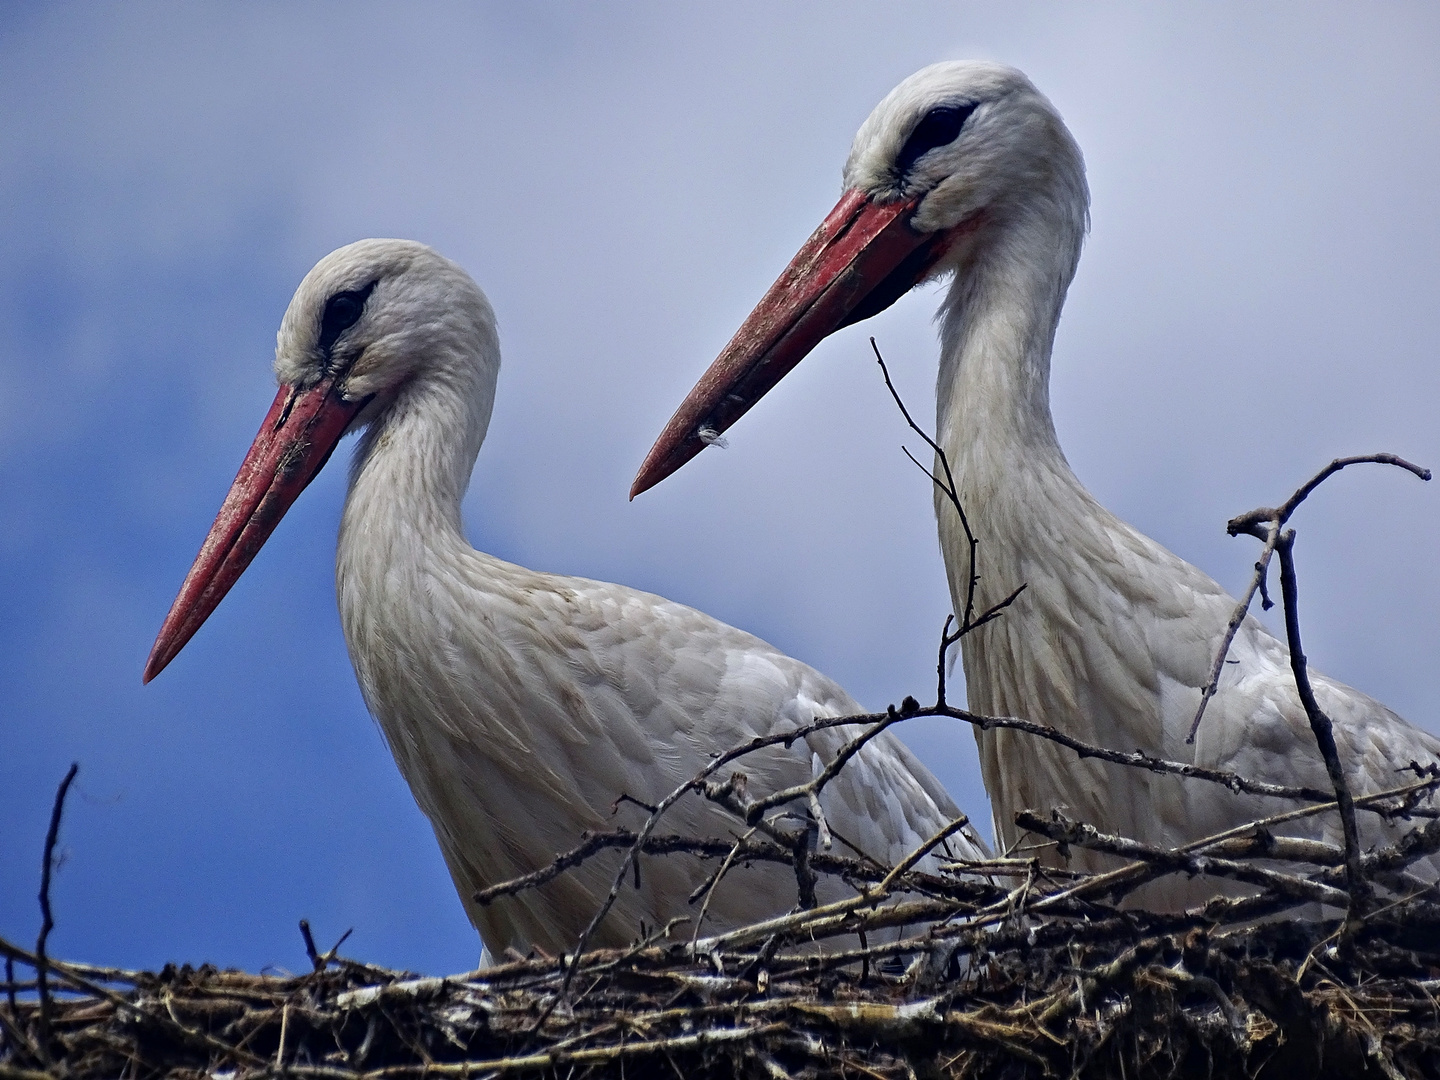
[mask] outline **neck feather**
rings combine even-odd
[[[937,387],[937,438],[948,458],[978,543],[984,574],[981,599],[995,603],[1003,594],[988,596],[1021,573],[1035,574],[1025,551],[1032,544],[1035,521],[1045,519],[1048,532],[1059,516],[1092,514],[1095,505],[1069,467],[1060,448],[1050,411],[1049,384],[1051,351],[1064,298],[1075,269],[1083,236],[1084,210],[1082,202],[1069,213],[1036,214],[991,225],[976,236],[963,258],[940,314],[942,351]],[[957,517],[937,492],[937,511],[947,563],[968,550]],[[948,566],[952,588],[968,578],[968,568]]]
[[[337,592],[348,637],[369,619],[363,613],[382,613],[382,621],[402,620],[417,599],[415,572],[473,553],[462,530],[461,504],[488,422],[493,394],[467,380],[435,375],[408,384],[366,431],[357,449],[341,524],[337,555]]]
[[[1054,457],[1062,460],[1049,403],[1050,358],[1061,309],[1078,257],[1082,227],[1060,225],[1039,216],[994,226],[977,237],[954,280],[941,311],[942,350],[937,387],[937,431],[953,466],[964,465],[967,472],[984,468],[984,461],[998,454]]]
[[[429,546],[461,537],[460,507],[485,431],[490,403],[437,378],[423,385],[411,384],[363,434],[354,459],[342,525],[342,542],[389,529],[413,530]]]

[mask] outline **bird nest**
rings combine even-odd
[[[968,595],[957,628],[941,634],[936,703],[923,709],[911,698],[881,714],[822,719],[729,749],[652,807],[641,829],[595,833],[533,873],[476,894],[481,904],[540,887],[607,851],[625,851],[610,892],[571,954],[516,956],[500,965],[440,979],[387,970],[319,951],[301,923],[313,971],[294,977],[185,966],[143,973],[49,959],[49,873],[71,771],[59,787],[46,840],[41,885],[42,929],[33,952],[0,938],[6,964],[0,1015],[0,1080],[289,1076],[309,1080],[508,1075],[733,1077],[1212,1077],[1217,1076],[1440,1077],[1440,905],[1430,869],[1414,865],[1440,852],[1440,764],[1413,762],[1387,791],[1352,794],[1330,724],[1313,697],[1300,644],[1289,516],[1321,481],[1353,463],[1378,462],[1430,474],[1389,454],[1335,460],[1280,507],[1256,510],[1229,525],[1264,542],[1253,579],[1228,625],[1193,723],[1198,728],[1236,631],[1257,592],[1267,606],[1266,567],[1277,557],[1294,680],[1333,788],[1286,786],[1150,755],[1090,745],[1041,722],[972,714],[945,701],[946,652],[965,635],[1000,615],[1021,590],[981,613]],[[1173,848],[1152,846],[1051,812],[1022,811],[1015,821],[1032,845],[983,862],[951,858],[945,842],[968,823],[958,817],[895,865],[834,853],[823,809],[823,790],[878,733],[913,716],[937,716],[1050,741],[1082,757],[1274,800],[1277,813]],[[700,858],[712,868],[691,900],[698,910],[615,950],[587,945],[644,859]],[[794,872],[797,905],[789,914],[701,936],[709,897],[730,868],[751,863],[783,863]],[[744,757],[837,725],[860,730],[809,782],[756,798],[746,791]],[[684,796],[709,798],[745,826],[726,838],[668,835],[657,831],[667,809]],[[1205,876],[1221,894],[1187,911],[1145,910],[1143,887],[1173,875]],[[1358,816],[1389,822],[1389,846],[1361,848]],[[1339,819],[1343,845],[1283,833],[1314,833],[1317,814]],[[945,458],[926,435],[943,468],[931,477],[964,519]],[[1105,869],[1088,873],[1069,864],[1077,847]],[[817,890],[824,877],[843,881],[846,890]]]
[[[300,976],[258,975],[189,965],[144,973],[59,961],[43,955],[49,919],[34,952],[5,941],[7,1001],[0,1005],[0,1080],[286,1075],[314,1080],[507,1075],[731,1077],[1143,1077],[1271,1075],[1413,1077],[1440,1075],[1440,910],[1428,887],[1406,889],[1407,866],[1440,849],[1440,823],[1424,801],[1440,787],[1440,776],[1417,766],[1414,782],[1353,801],[1359,812],[1415,819],[1397,844],[1359,856],[1365,889],[1350,881],[1343,847],[1271,832],[1298,814],[1336,812],[1337,802],[1317,803],[1176,849],[1153,849],[1055,814],[1022,814],[1019,823],[1044,844],[1106,852],[1114,868],[1090,874],[1015,856],[981,863],[920,857],[944,843],[940,833],[897,867],[789,847],[768,840],[708,840],[626,831],[596,834],[539,873],[489,890],[488,899],[537,886],[607,848],[624,847],[632,858],[709,858],[716,871],[753,860],[788,863],[798,879],[838,875],[854,895],[701,938],[680,919],[623,949],[584,950],[562,957],[532,956],[449,977],[418,977],[319,952],[302,924],[314,970]],[[1136,889],[1171,874],[1204,874],[1248,889],[1186,911],[1161,913],[1124,906]]]
[[[740,930],[702,956],[683,943],[652,941],[628,950],[592,951],[570,965],[562,959],[529,959],[446,978],[421,978],[329,956],[301,976],[255,975],[203,966],[137,973],[48,960],[53,987],[47,1017],[38,999],[14,997],[35,984],[11,980],[0,1072],[5,1079],[288,1075],[323,1080],[420,1076],[581,1075],[966,1077],[1279,1075],[1420,1077],[1440,1075],[1440,907],[1415,900],[1376,914],[1347,937],[1338,921],[1277,921],[1234,927],[1218,912],[1164,916],[1116,909],[1073,895],[1045,916],[1006,916],[987,928],[974,927],[973,903],[935,889],[932,897],[855,913],[849,921],[818,910],[792,918],[789,928]],[[954,920],[895,945],[820,953],[793,947],[812,933],[823,940],[842,921],[874,927],[920,914],[950,908]],[[1280,906],[1273,896],[1245,906]],[[8,947],[23,964],[34,955]]]

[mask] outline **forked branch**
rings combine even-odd
[[[1367,909],[1373,891],[1364,876],[1355,808],[1333,733],[1333,725],[1316,700],[1308,674],[1308,665],[1301,643],[1298,612],[1298,585],[1293,562],[1294,530],[1285,528],[1289,519],[1310,494],[1329,477],[1352,464],[1373,463],[1401,467],[1425,481],[1431,479],[1431,471],[1388,452],[1335,459],[1294,492],[1279,508],[1259,508],[1230,520],[1226,528],[1231,536],[1246,534],[1261,540],[1264,545],[1248,590],[1231,615],[1187,739],[1192,744],[1209,700],[1215,695],[1228,651],[1258,588],[1262,590],[1272,555],[1279,555],[1282,596],[1287,642],[1296,688],[1332,784],[1344,835],[1347,891],[1349,895],[1350,926]]]
[[[1329,477],[1351,465],[1365,463],[1385,464],[1405,469],[1425,481],[1432,479],[1431,471],[1390,453],[1376,453],[1335,459],[1299,488],[1280,507],[1257,509],[1232,519],[1227,525],[1227,531],[1232,537],[1244,533],[1262,540],[1264,544],[1249,585],[1233,611],[1216,654],[1187,738],[1187,743],[1192,744],[1209,703],[1217,691],[1220,677],[1235,637],[1247,614],[1257,591],[1262,594],[1263,606],[1267,611],[1272,605],[1264,589],[1269,566],[1284,525],[1310,494]]]

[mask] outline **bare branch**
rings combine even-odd
[[[891,380],[888,368],[875,340],[872,336],[870,344],[881,370],[886,386],[910,429],[922,438],[931,449],[939,463],[944,476],[943,480],[930,469],[921,464],[907,448],[902,447],[905,453],[931,480],[956,512],[967,542],[968,556],[968,569],[965,600],[959,618],[956,640],[989,621],[1013,600],[1019,590],[1003,603],[991,608],[986,617],[978,622],[974,618],[976,588],[979,580],[978,569],[978,541],[971,527],[963,505],[948,457],[935,438],[916,423]],[[943,674],[938,701],[944,702]]]
[[[1290,899],[1344,906],[1348,899],[1346,894],[1332,887],[1250,863],[1179,849],[1162,849],[1102,832],[1085,823],[1071,821],[1056,813],[1048,820],[1030,811],[1022,811],[1015,819],[1021,827],[1060,842],[1086,848],[1153,865],[1167,873],[1182,873],[1223,877],[1263,887]]]
[[[961,831],[969,825],[969,818],[962,814],[947,824],[905,856],[870,893],[873,897],[887,894],[897,881],[937,846],[956,833]]]
[[[734,862],[737,855],[757,829],[752,827],[739,837],[726,855],[720,867],[703,888],[705,898],[695,923],[691,939],[692,943],[697,939],[707,914],[716,889],[727,872]]]
[[[1235,637],[1247,614],[1257,590],[1263,590],[1270,561],[1274,551],[1279,532],[1273,528],[1267,537],[1260,557],[1256,561],[1251,581],[1246,591],[1232,612],[1213,662],[1209,677],[1202,691],[1202,695],[1186,739],[1187,744],[1193,744],[1208,704],[1218,690],[1219,681]],[[1266,594],[1263,598],[1266,609],[1271,605]]]
[[[42,913],[42,924],[36,943],[36,972],[37,992],[40,1003],[37,1043],[43,1060],[49,1062],[49,1043],[52,1006],[47,980],[46,943],[54,925],[50,899],[50,887],[54,861],[54,853],[67,794],[78,771],[78,761],[68,769],[57,790],[45,839],[39,900]]]
[[[745,817],[747,824],[754,825],[767,810],[803,798],[807,800],[819,794],[824,788],[865,745],[891,725],[908,718],[908,714],[897,713],[893,708],[871,723],[866,730],[846,743],[831,762],[818,774],[806,783],[781,790],[751,802],[746,806]]]
[[[1385,464],[1405,469],[1426,482],[1432,478],[1431,471],[1392,454],[1383,452],[1335,459],[1299,488],[1279,508],[1260,508],[1234,518],[1227,524],[1227,531],[1232,537],[1245,533],[1263,541],[1264,545],[1249,586],[1233,612],[1225,630],[1186,741],[1192,745],[1210,699],[1215,695],[1228,652],[1258,589],[1267,610],[1272,606],[1264,587],[1269,564],[1279,539],[1280,532],[1291,516],[1312,492],[1329,477],[1351,465],[1365,463]]]
[[[1286,529],[1275,547],[1280,560],[1280,576],[1290,661],[1299,695],[1334,788],[1345,842],[1347,881],[1352,919],[1365,913],[1373,892],[1363,875],[1358,827],[1356,820],[1354,802],[1340,761],[1330,718],[1321,710],[1308,677],[1308,667],[1300,636],[1298,610],[1298,589],[1293,560],[1294,529]]]

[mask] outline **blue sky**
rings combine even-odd
[[[1224,537],[1228,516],[1278,499],[1335,454],[1388,449],[1439,467],[1440,10],[1431,5],[559,5],[6,5],[0,15],[0,579],[7,615],[0,623],[0,934],[33,940],[40,847],[53,789],[72,759],[82,764],[64,828],[52,951],[97,962],[304,966],[296,920],[307,916],[324,942],[355,926],[349,949],[368,960],[432,972],[469,967],[479,951],[428,831],[358,697],[335,616],[331,562],[345,474],[333,465],[301,499],[247,575],[177,661],[148,688],[138,681],[148,647],[271,398],[274,333],[294,285],[323,253],[364,235],[427,241],[471,270],[498,309],[505,357],[495,417],[465,508],[471,539],[503,558],[653,589],[751,630],[836,677],[870,706],[931,692],[934,639],[947,604],[926,482],[898,452],[904,434],[864,345],[876,333],[918,415],[933,410],[933,291],[828,341],[714,450],[632,505],[624,499],[632,473],[670,411],[838,195],[838,174],[853,131],[886,89],[926,62],[977,55],[1022,66],[1063,112],[1088,156],[1094,226],[1058,339],[1052,399],[1069,460],[1104,503],[1235,589],[1247,578],[1254,542]],[[1438,731],[1433,670],[1440,633],[1440,489],[1376,470],[1335,480],[1297,518],[1307,649],[1314,663]],[[906,734],[966,808],[987,817],[970,734],[938,724]]]

